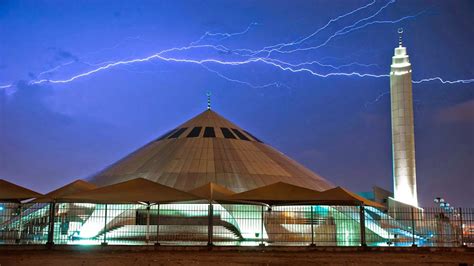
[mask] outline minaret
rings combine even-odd
[[[415,149],[414,136],[414,126],[411,65],[405,48],[402,44],[402,37],[403,29],[399,29],[399,46],[395,49],[395,53],[392,59],[390,78],[391,112],[392,137],[393,170],[394,192],[394,199],[399,202],[418,207],[416,179]]]

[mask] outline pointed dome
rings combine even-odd
[[[106,185],[116,183],[135,178],[142,177],[181,190],[188,191],[210,182],[215,183],[236,192],[241,192],[278,182],[284,182],[317,190],[324,190],[334,187],[331,183],[270,146],[262,142],[251,134],[211,110],[207,110],[146,145],[92,177],[91,182],[100,185]]]

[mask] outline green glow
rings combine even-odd
[[[257,245],[262,240],[277,243],[281,241],[290,241],[294,244],[311,242],[311,232],[316,243],[323,243],[323,245],[355,246],[360,244],[359,208],[354,206],[285,206],[275,206],[270,210],[264,208],[264,225],[262,230],[261,206],[247,205],[219,204],[213,204],[215,218],[220,224],[215,224],[214,237],[223,244],[233,243],[241,241],[239,245]],[[96,244],[101,243],[104,231],[105,215],[104,205],[83,203],[58,203],[55,225],[55,242],[59,243]],[[161,226],[160,235],[171,237],[176,236],[175,242],[192,243],[188,241],[201,241],[207,238],[207,225],[204,218],[208,216],[208,204],[160,204],[160,217],[167,217],[167,223]],[[108,205],[107,212],[107,238],[116,242],[125,241],[131,241],[135,243],[144,243],[141,239],[145,238],[146,226],[136,223],[136,211],[145,209],[145,205],[135,204]],[[387,214],[371,207],[366,207],[365,217],[366,225],[366,239],[372,245],[386,245],[387,241],[395,240],[392,242],[409,241],[413,238],[410,227],[405,225],[400,221],[395,220]],[[21,224],[17,215],[12,215],[12,221],[3,223],[6,230],[23,231],[24,236],[32,237],[31,231],[34,226],[35,241],[45,241],[48,233],[48,226],[49,204],[35,204],[28,207],[24,206],[21,217]],[[425,229],[436,231],[439,224],[434,220],[425,224]],[[198,218],[197,223],[180,222],[179,217]],[[150,235],[156,235],[157,227],[152,225],[149,229]],[[414,235],[417,241],[423,240],[421,235]],[[153,206],[153,219],[156,219],[157,212]],[[314,219],[313,226],[309,222],[312,215]],[[186,240],[187,236],[196,240]],[[185,240],[181,241],[180,232]],[[398,239],[393,239],[396,233]],[[5,209],[4,213],[11,212]]]

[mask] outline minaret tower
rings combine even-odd
[[[411,65],[409,59],[406,48],[402,44],[402,37],[403,29],[399,29],[399,46],[395,49],[395,53],[392,59],[390,78],[391,112],[392,138],[393,170],[394,192],[394,199],[399,202],[413,206],[418,207],[416,176],[415,151],[414,134],[414,126]]]

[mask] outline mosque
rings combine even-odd
[[[189,191],[210,182],[215,183],[235,192],[242,192],[278,182],[284,182],[320,191],[335,187],[332,183],[262,141],[247,131],[234,124],[211,109],[209,94],[207,111],[205,111],[153,141],[92,177],[91,182],[101,186],[141,177],[184,191]],[[399,30],[400,40],[393,57],[390,76],[391,98],[394,196],[390,201],[392,205],[399,206],[400,204],[417,207],[416,177],[411,66],[406,50],[403,46],[401,36],[402,30]]]
[[[38,198],[33,206],[13,219],[0,218],[0,238],[4,239],[7,231],[17,227],[34,239],[40,239],[51,230],[48,242],[63,243],[90,243],[131,241],[187,243],[194,241],[213,241],[235,245],[282,243],[307,243],[323,245],[357,245],[369,243],[375,245],[408,244],[419,245],[436,239],[435,232],[442,230],[444,235],[460,229],[446,220],[421,225],[414,222],[422,220],[423,210],[418,207],[416,181],[411,68],[408,56],[400,38],[399,47],[395,48],[390,75],[394,194],[378,188],[372,193],[364,194],[369,206],[326,204],[309,204],[299,200],[297,204],[275,204],[275,202],[289,202],[306,193],[336,191],[341,195],[358,199],[362,203],[366,200],[348,191],[339,189],[329,181],[290,158],[252,134],[212,110],[209,101],[207,110],[152,141],[124,158],[94,175],[86,181],[76,182]],[[209,189],[211,195],[208,202],[196,201],[190,203],[172,202],[153,205],[144,200],[141,204],[120,204],[94,204],[102,201],[75,201],[71,198],[62,202],[53,196],[66,192],[86,192],[139,179],[138,192],[147,190],[147,180],[167,187],[169,193],[188,193],[196,195],[206,194]],[[118,203],[127,196],[125,192],[118,195]],[[95,194],[95,198],[105,195],[107,190]],[[459,234],[454,234],[450,242],[456,242]],[[234,194],[239,196],[237,201],[230,201]],[[257,192],[261,192],[260,197],[249,197]],[[48,211],[54,218],[47,221]],[[409,212],[396,212],[403,207]]]

